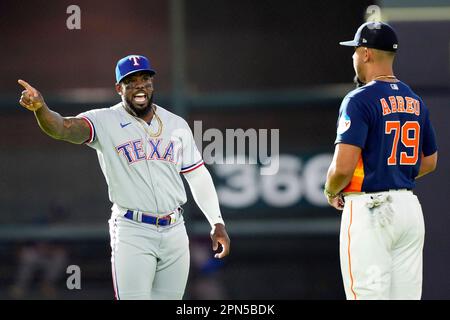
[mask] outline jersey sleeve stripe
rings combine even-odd
[[[204,162],[205,161],[201,160],[195,164],[192,165],[181,169],[181,173],[187,173],[192,171],[198,168],[204,164]]]
[[[95,140],[96,136],[95,132],[95,128],[91,120],[85,116],[81,116],[80,118],[84,120],[88,123],[90,130],[90,135],[88,139],[84,142],[84,144],[88,144],[93,142]]]

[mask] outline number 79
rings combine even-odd
[[[412,148],[413,152],[411,156],[410,156],[404,151],[400,153],[400,165],[416,165],[418,158],[419,143],[420,133],[420,124],[416,121],[407,121],[401,127],[400,121],[386,121],[385,128],[385,134],[390,134],[394,131],[394,136],[392,148],[391,153],[387,161],[388,165],[397,165],[397,155],[398,143],[400,139],[404,146],[408,148]],[[412,132],[412,137],[410,137],[410,132]]]

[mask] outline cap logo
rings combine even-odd
[[[393,44],[393,48],[396,49],[398,48],[398,44]]]
[[[137,61],[141,58],[138,56],[133,56],[129,57],[130,62],[132,59],[133,61],[133,66],[139,66],[139,62]]]
[[[367,40],[364,38],[362,38],[362,43],[367,43]]]

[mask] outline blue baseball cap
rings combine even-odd
[[[371,48],[387,51],[396,52],[398,48],[398,41],[397,36],[395,32],[392,27],[385,23],[381,22],[366,22],[359,27],[355,35],[353,40],[348,41],[340,42],[340,45],[357,47],[361,46]]]
[[[150,61],[145,56],[139,55],[128,55],[118,61],[116,67],[115,71],[116,75],[116,83],[118,83],[124,79],[127,76],[136,72],[143,71],[148,71],[152,76],[157,73],[151,66]]]

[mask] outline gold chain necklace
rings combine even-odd
[[[129,114],[138,121],[141,126],[147,134],[152,137],[156,137],[160,136],[162,132],[163,126],[162,120],[160,118],[156,113],[156,109],[154,105],[152,103],[152,109],[154,118],[157,120],[158,126],[158,131],[155,133],[151,132],[150,129],[150,125],[148,124],[142,119],[129,113],[126,109],[122,102],[122,106],[124,107],[128,114]]]
[[[397,80],[396,76],[392,75],[382,75],[378,76],[372,79],[375,80],[383,78],[389,79],[393,79]]]

